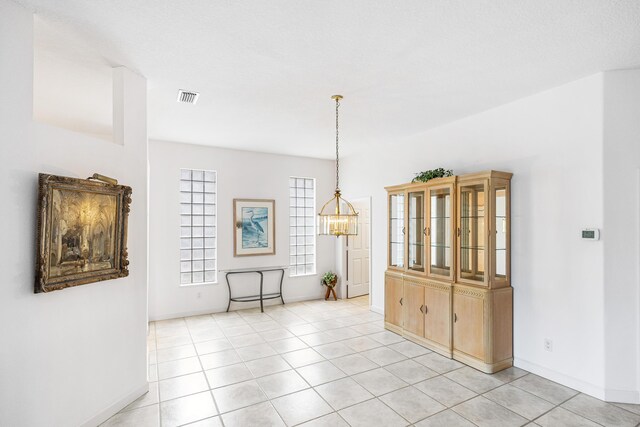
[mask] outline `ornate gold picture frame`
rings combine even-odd
[[[132,191],[130,187],[95,181],[44,174],[39,174],[38,219],[38,230],[35,293],[54,291],[69,287],[128,276],[127,227]]]

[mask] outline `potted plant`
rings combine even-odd
[[[443,168],[436,168],[438,169],[429,170],[418,173],[416,175],[412,182],[426,182],[432,179],[437,178],[444,177],[448,177],[453,175],[453,170],[446,170]]]
[[[337,275],[330,271],[325,273],[322,277],[321,281],[322,285],[327,286],[327,290],[325,296],[325,301],[329,298],[332,293],[335,301],[337,297],[334,287],[335,288],[337,281]]]

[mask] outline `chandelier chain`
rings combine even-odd
[[[336,99],[336,191],[339,191],[339,116],[338,109],[340,105],[339,99]]]

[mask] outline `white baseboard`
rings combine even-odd
[[[514,360],[514,366],[525,370],[558,383],[607,402],[628,403],[636,404],[640,403],[640,392],[632,390],[615,390],[609,389],[586,382],[571,376],[566,375],[556,371],[516,357]]]
[[[535,374],[565,386],[579,391],[604,401],[605,396],[605,392],[604,388],[581,380],[542,366],[516,357],[514,360],[514,366]]]
[[[371,305],[370,308],[371,311],[379,314],[384,315],[384,308],[382,308],[375,306]]]
[[[138,398],[149,391],[149,387],[148,382],[145,381],[144,385],[138,387],[103,410],[98,414],[86,421],[80,426],[84,427],[94,427],[101,424],[117,413]]]
[[[626,390],[619,390],[605,389],[605,401],[610,402],[621,403],[640,404],[640,391]]]
[[[226,311],[226,305],[222,307],[216,307],[191,311],[156,315],[150,316],[149,321],[156,321],[186,317],[210,314],[224,312]],[[285,298],[285,304],[304,301],[315,300],[321,298],[321,294],[316,295],[311,295],[287,298]],[[231,311],[254,308],[259,307],[259,302],[237,303],[232,302]],[[279,300],[267,300],[263,302],[265,307],[277,305],[282,305]]]

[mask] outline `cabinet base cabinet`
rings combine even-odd
[[[412,341],[447,357],[452,358],[451,325],[451,312],[452,290],[451,284],[437,282],[414,276],[387,272],[385,276],[385,296],[389,296],[397,299],[399,294],[395,294],[400,283],[402,290],[402,303],[400,307],[402,320],[400,324],[391,320],[397,317],[396,311],[387,315],[386,308],[389,304],[391,311],[398,309],[391,301],[385,301],[385,327],[389,330],[397,333]]]
[[[513,291],[511,287],[489,289],[472,286],[437,282],[430,280],[396,272],[386,272],[385,277],[385,328],[446,357],[452,358],[486,373],[494,373],[512,366],[513,362],[512,345]]]
[[[511,366],[513,362],[512,345],[513,291],[511,287],[496,289],[482,289],[477,287],[454,284],[453,289],[453,358],[461,362],[487,373],[493,373]]]

